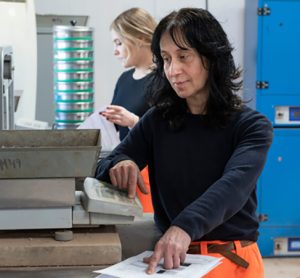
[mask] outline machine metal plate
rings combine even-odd
[[[77,129],[73,130],[0,130],[0,179],[31,178],[57,178],[94,176],[95,169],[97,160],[98,160],[101,148],[101,141],[100,130],[96,129]]]

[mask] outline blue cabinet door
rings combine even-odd
[[[267,216],[267,221],[261,223],[262,227],[300,227],[300,129],[277,129],[274,130],[274,140],[268,155],[268,159],[263,172],[259,180],[258,189],[258,199],[259,203],[258,214]]]
[[[269,15],[258,16],[258,47],[257,76],[257,80],[262,81],[267,81],[269,84],[269,88],[258,90],[258,94],[287,95],[291,95],[300,94],[300,88],[299,84],[300,78],[300,72],[299,68],[300,64],[300,0],[264,0],[260,2],[259,6],[269,9]]]

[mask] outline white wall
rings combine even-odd
[[[21,118],[25,118],[33,120],[35,116],[36,88],[37,60],[37,55],[36,26],[34,10],[34,4],[33,0],[28,0],[23,3],[11,2],[0,2],[0,46],[12,46],[13,51],[14,77],[14,90],[22,91],[22,95],[19,102],[17,111],[15,114],[15,123]]]
[[[36,13],[41,14],[74,15],[89,15],[89,20],[88,25],[95,29],[94,33],[95,81],[95,97],[96,107],[110,103],[116,81],[120,74],[124,70],[119,63],[113,56],[111,39],[109,31],[109,25],[118,14],[127,9],[133,7],[141,7],[149,11],[158,20],[172,10],[187,6],[205,8],[206,0],[111,0],[107,1],[101,0],[35,0]],[[229,36],[230,40],[237,49],[234,53],[238,65],[243,65],[243,18],[244,0],[208,0],[208,8],[222,23]]]
[[[183,7],[189,7],[206,8],[205,0],[157,0],[153,0],[151,1],[155,3],[154,7],[154,11],[153,14],[157,20],[159,20],[166,15],[175,10],[179,9]]]
[[[245,4],[245,0],[209,0],[208,5],[208,10],[219,20],[228,36],[228,38],[234,48],[233,55],[237,65],[243,67],[243,61],[244,39],[244,18]]]

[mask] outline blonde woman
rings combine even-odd
[[[129,69],[122,74],[119,78],[116,85],[112,102],[101,115],[105,116],[107,120],[115,124],[120,134],[120,139],[123,140],[131,128],[137,123],[139,119],[149,108],[145,96],[146,92],[145,88],[150,78],[150,74],[153,67],[152,54],[150,47],[151,42],[156,23],[153,17],[146,11],[140,8],[132,8],[119,14],[112,23],[110,27],[112,39],[114,46],[114,54],[120,61],[125,69]]]

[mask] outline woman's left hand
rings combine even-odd
[[[155,273],[157,265],[158,265],[161,259],[163,259],[163,265],[165,269],[177,268],[185,261],[186,253],[188,249],[191,242],[191,238],[188,233],[187,233],[182,229],[176,226],[171,226],[160,239],[156,244],[153,254],[149,258],[144,258],[144,262],[148,263],[148,267],[146,271],[149,275]]]
[[[106,110],[99,113],[99,114],[103,116],[109,121],[115,124],[122,126],[131,128],[135,126],[139,119],[139,117],[133,113],[132,113],[123,107],[122,106],[114,105],[111,105],[107,106]]]

